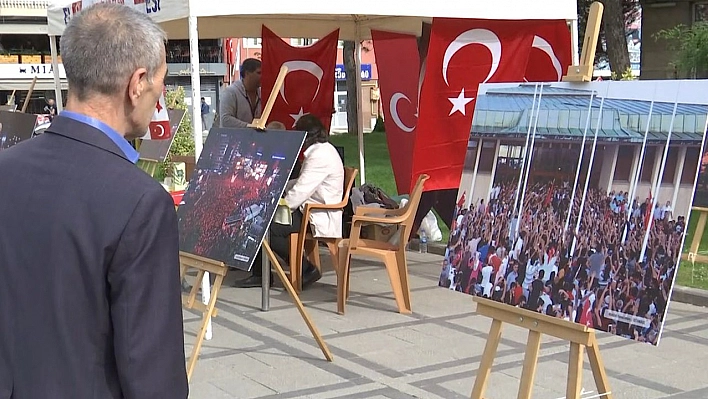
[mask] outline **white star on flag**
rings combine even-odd
[[[459,112],[463,115],[466,115],[465,106],[469,103],[475,99],[473,98],[469,98],[465,97],[465,91],[463,87],[460,93],[457,98],[448,98],[452,105],[453,105],[451,110],[448,116],[452,116],[455,112]]]
[[[297,122],[301,117],[305,115],[309,115],[309,112],[304,112],[302,106],[297,114],[290,114],[290,115],[294,120],[292,127],[294,128],[295,127]]]

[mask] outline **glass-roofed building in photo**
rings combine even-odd
[[[603,98],[603,94],[561,83],[544,85],[539,105],[538,97],[539,86],[534,84],[492,85],[477,98],[459,196],[466,192],[467,203],[479,204],[480,199],[488,199],[494,186],[503,182],[518,181],[526,142],[533,143],[533,152],[528,184],[552,181],[574,183],[584,135],[586,135],[578,186],[582,189],[592,153],[594,137],[597,131],[597,141],[590,177],[590,187],[610,192],[627,192],[631,190],[635,174],[639,165],[646,132],[646,144],[636,194],[643,202],[658,179],[669,131],[671,137],[658,197],[660,204],[670,200],[676,214],[685,215],[690,206],[695,175],[701,154],[701,145],[705,135],[708,107],[704,104],[686,104],[671,102],[652,102],[647,100]]]

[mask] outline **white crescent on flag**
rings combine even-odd
[[[299,71],[305,71],[313,75],[318,81],[318,85],[314,95],[312,99],[316,98],[319,92],[324,72],[320,66],[314,62],[307,60],[295,60],[282,63],[284,64],[282,65],[288,67],[288,73]],[[279,94],[287,104],[288,102],[285,93],[285,81],[280,88]]]
[[[170,123],[165,100],[163,92],[156,104],[155,110],[147,132],[142,138],[144,140],[151,140],[169,139],[171,135]]]

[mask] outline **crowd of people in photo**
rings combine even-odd
[[[249,265],[266,230],[267,222],[262,215],[268,214],[267,209],[274,209],[280,196],[278,188],[285,184],[282,180],[287,179],[287,175],[280,173],[279,160],[271,158],[269,153],[266,158],[260,149],[245,143],[235,143],[222,143],[214,149],[218,153],[210,155],[208,165],[200,165],[195,172],[194,188],[187,191],[178,212],[183,231],[180,237],[180,248],[189,252],[212,259],[231,259],[235,265]]]
[[[588,189],[578,230],[575,229],[582,200],[582,183],[578,187],[571,207],[572,181],[529,182],[523,200],[520,217],[514,206],[519,180],[496,183],[491,192],[488,203],[483,200],[474,202],[466,209],[462,198],[457,208],[439,282],[440,286],[579,323],[639,341],[656,344],[667,306],[669,294],[677,266],[686,225],[684,216],[675,217],[671,203],[654,204],[652,199],[629,198],[626,192],[607,192],[593,188]],[[651,225],[646,250],[642,251],[646,229],[651,220]],[[567,221],[568,211],[572,207],[571,218]]]

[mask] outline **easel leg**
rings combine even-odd
[[[568,381],[566,394],[566,398],[571,399],[580,399],[581,395],[582,383],[583,357],[584,347],[578,343],[571,342],[570,345],[569,368],[568,375]]]
[[[212,290],[209,302],[206,310],[203,314],[202,324],[197,336],[187,368],[188,382],[191,378],[201,349],[202,344],[213,314],[216,302],[223,280],[223,275],[217,275]]]
[[[493,320],[488,336],[487,341],[480,364],[471,396],[471,399],[483,399],[483,397],[496,353],[501,336],[502,326],[502,322],[498,320]]]
[[[610,390],[609,382],[601,356],[598,344],[595,338],[593,338],[590,346],[588,346],[588,355],[591,368],[596,385],[599,394],[604,395],[599,398],[608,399],[612,399],[613,396]]]
[[[529,332],[526,351],[524,359],[520,385],[518,396],[518,399],[531,399],[534,380],[541,340],[541,333],[536,331],[530,330]]]
[[[320,348],[326,359],[331,362],[333,359],[332,355],[316,327],[305,310],[303,305],[278,260],[267,241],[264,241],[262,247],[266,252],[273,266],[281,281],[292,298],[298,310]]]
[[[271,269],[268,256],[262,256],[262,297],[262,303],[261,310],[265,312],[269,311],[270,301],[270,286],[271,282],[270,279]],[[269,242],[269,238],[270,234],[269,229],[264,236],[263,245]]]

